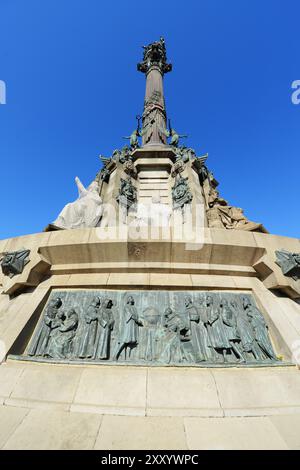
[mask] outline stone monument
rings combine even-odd
[[[187,135],[178,133],[168,120],[163,88],[164,75],[173,69],[167,58],[165,40],[161,39],[143,47],[143,58],[137,67],[146,77],[146,90],[142,115],[137,117],[137,128],[127,134],[128,145],[112,151],[109,157],[100,156],[102,167],[86,189],[76,176],[79,198],[65,207],[43,233],[0,241],[1,265],[1,288],[0,303],[1,337],[6,346],[7,357],[13,360],[69,364],[94,364],[101,369],[102,364],[174,367],[274,367],[295,362],[294,343],[300,340],[300,333],[294,313],[299,308],[300,288],[300,240],[270,235],[262,224],[248,220],[242,209],[231,205],[218,191],[218,183],[208,165],[208,154],[198,156],[196,150],[187,147]]]

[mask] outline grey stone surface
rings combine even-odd
[[[261,417],[257,418],[213,418],[209,419],[197,418],[184,418],[188,447],[192,450],[287,450],[288,446],[276,428],[268,418]]]
[[[300,414],[273,416],[270,417],[270,420],[282,437],[286,443],[289,449],[300,450]]]
[[[84,370],[77,388],[71,408],[74,411],[91,411],[96,413],[115,414],[138,415],[145,415],[147,387],[147,371],[143,368],[121,367],[116,375],[114,367],[104,367],[100,370],[93,367]]]
[[[93,449],[102,418],[100,415],[73,413],[49,410],[31,410],[8,439],[3,447],[4,450],[76,450],[88,450]],[[12,407],[9,407],[10,414]]]
[[[300,375],[296,367],[257,368],[206,369],[169,367],[137,367],[128,365],[84,366],[71,365],[35,364],[28,362],[20,364],[12,361],[0,366],[0,384],[7,384],[2,400],[8,406],[55,409],[110,414],[166,416],[250,416],[300,414]]]
[[[217,388],[213,376],[209,371],[205,370],[200,371],[187,369],[165,369],[161,368],[157,369],[152,368],[148,370],[147,405],[147,414],[154,416],[223,416],[223,411],[220,405]]]
[[[43,407],[43,408],[51,406],[63,409],[69,409],[79,382],[82,371],[82,368],[71,368],[55,367],[51,365],[41,365],[43,364],[25,368],[22,374],[14,385],[9,397],[5,399],[5,403],[9,405]]]
[[[12,365],[2,364],[0,367],[0,399],[4,400],[5,398],[9,397],[12,391],[18,382],[23,372],[24,368],[24,364],[20,365],[16,364]]]
[[[183,420],[182,418],[154,417],[133,417],[129,416],[125,418],[121,416],[104,416],[98,437],[95,445],[95,449],[100,450],[131,450],[146,450],[150,449],[161,450],[166,449],[170,450],[187,449]]]
[[[12,406],[0,406],[0,450],[87,450],[91,449],[100,450],[151,450],[161,450],[165,449],[176,450],[285,450],[289,449],[298,450],[300,446],[300,414],[293,415],[229,418],[165,417],[107,415],[103,416],[94,413],[45,410],[36,410]]]
[[[300,375],[296,368],[290,367],[288,368],[279,368],[275,370],[269,368],[255,369],[247,369],[215,370],[212,373],[215,379],[221,406],[226,416],[254,416],[278,414],[299,413],[300,409]]]
[[[29,412],[29,410],[25,408],[18,407],[14,407],[0,406],[0,450],[4,446],[14,432],[22,422],[26,416]]]

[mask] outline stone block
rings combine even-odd
[[[296,411],[300,411],[300,374],[294,367],[278,368],[269,368],[238,369],[217,370],[212,371],[216,381],[220,402],[226,416],[252,416],[269,415],[283,413],[292,413]]]
[[[108,285],[121,285],[142,286],[148,286],[149,284],[149,276],[151,276],[147,273],[110,273],[108,281]]]
[[[286,450],[288,448],[284,440],[276,428],[268,418],[263,417],[257,418],[213,418],[209,419],[193,418],[186,418],[184,419],[188,448],[192,450]]]
[[[96,366],[84,370],[77,390],[71,410],[76,411],[90,411],[98,413],[114,414],[145,415],[146,399],[146,382],[147,370],[144,368],[139,368],[119,366]]]
[[[282,415],[274,416],[270,417],[270,420],[282,437],[286,443],[289,449],[294,450],[300,450],[300,414],[295,414],[293,415]]]
[[[157,368],[153,368],[148,370],[147,415],[156,416],[222,416],[223,414],[218,398],[215,384],[213,376],[208,370],[185,369],[167,368],[169,369]]]
[[[174,274],[170,273],[166,275],[167,274],[157,273],[150,273],[150,285],[155,286],[153,285],[160,286],[183,286],[188,288],[189,290],[192,286],[192,282],[191,277],[189,274]]]
[[[25,417],[29,412],[29,410],[25,408],[19,408],[3,406],[0,406],[0,449],[2,449],[5,444],[20,424],[21,424]]]
[[[41,365],[29,365],[27,362],[24,372],[15,386],[10,396],[5,402],[9,405],[13,405],[31,407],[43,407],[51,405],[63,409],[68,409],[76,391],[82,371],[81,368],[74,366],[60,366],[40,364]]]
[[[149,450],[147,449],[160,450],[166,449],[170,450],[187,449],[183,422],[182,418],[156,417],[108,416],[104,416],[98,437],[95,445],[95,449],[100,450]]]
[[[8,440],[3,448],[6,450],[12,449],[13,450],[89,450],[93,448],[100,426],[102,417],[98,415],[64,412],[49,410],[31,410],[22,422]]]
[[[24,369],[24,365],[13,365],[5,363],[0,366],[0,397],[5,398],[9,397],[12,391],[16,385]]]

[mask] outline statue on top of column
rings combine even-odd
[[[166,48],[164,39],[161,36],[160,40],[143,47],[143,61],[137,64],[137,69],[146,75],[146,89],[143,114],[142,119],[143,145],[150,144],[166,145],[166,136],[164,132],[167,126],[166,123],[167,121],[163,88],[163,78],[164,74],[172,70],[172,65],[167,62]]]
[[[159,41],[153,42],[146,46],[143,46],[144,51],[143,56],[143,61],[137,64],[137,68],[140,72],[147,73],[152,66],[156,66],[159,67],[162,73],[166,73],[172,71],[172,64],[167,64],[167,57],[166,52],[165,41],[163,37],[160,37]]]

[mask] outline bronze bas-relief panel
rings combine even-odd
[[[252,295],[244,294],[186,291],[140,291],[56,290],[51,293],[35,331],[24,354],[27,358],[52,362],[63,361],[77,361],[159,365],[178,365],[231,364],[267,364],[278,360],[271,344],[267,325],[263,316],[257,307]]]

